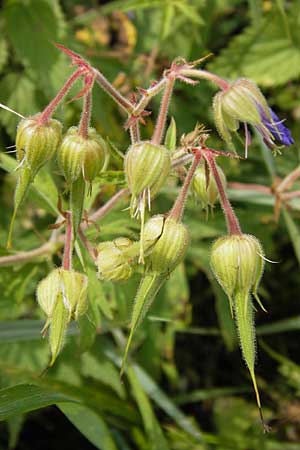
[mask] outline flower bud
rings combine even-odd
[[[17,128],[16,143],[17,157],[18,161],[25,161],[25,163],[31,170],[34,176],[43,165],[53,157],[58,147],[61,140],[62,124],[58,121],[54,119],[50,119],[46,124],[39,124],[38,121],[39,115],[28,118],[22,119]]]
[[[144,242],[149,244],[152,240],[156,241],[147,258],[147,266],[151,271],[163,274],[172,272],[179,263],[185,256],[188,246],[190,237],[186,226],[173,220],[168,218],[164,219],[163,216],[154,216],[145,224],[144,235]],[[163,220],[163,225],[161,229],[158,228],[162,222],[160,221]]]
[[[52,318],[57,302],[63,302],[64,308],[68,311],[69,321],[72,317],[76,320],[85,313],[88,305],[87,300],[87,288],[88,280],[86,276],[81,273],[70,270],[70,271],[60,268],[54,270],[44,279],[39,284],[37,290],[37,300],[40,306],[50,320]]]
[[[234,235],[221,237],[214,242],[211,252],[211,258],[210,262],[213,273],[229,298],[232,299],[239,293],[247,294],[251,292],[256,296],[256,292],[264,269],[264,253],[259,241],[252,235],[243,234],[241,235]]]
[[[132,145],[126,153],[124,164],[124,168],[127,180],[128,186],[132,195],[132,207],[135,208],[139,202],[139,197],[146,195],[147,201],[150,202],[150,198],[154,196],[160,189],[165,181],[170,169],[171,160],[169,151],[163,146],[153,144],[149,142],[140,142]]]
[[[203,164],[197,168],[194,176],[192,181],[191,188],[192,192],[196,195],[196,198],[200,200],[201,206],[203,209],[207,209],[209,206],[213,208],[217,200],[219,194],[216,182],[214,178],[210,172],[208,181],[205,167]],[[224,173],[222,169],[216,164],[218,172],[222,182],[223,187],[226,188],[226,178]]]
[[[96,262],[100,279],[114,281],[120,281],[127,280],[133,273],[133,269],[132,265],[135,258],[138,254],[139,248],[134,247],[134,243],[130,239],[123,237],[119,237],[113,241],[109,241],[100,243],[97,249],[98,250],[98,254]],[[131,250],[133,250],[133,255],[131,251]]]
[[[94,128],[89,128],[88,137],[86,138],[78,134],[78,130],[77,127],[71,127],[64,138],[58,152],[58,164],[64,175],[68,183],[73,184],[79,177],[81,173],[86,181],[91,183],[99,173],[103,167],[107,151],[107,147],[105,142]]]

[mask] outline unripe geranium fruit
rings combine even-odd
[[[150,242],[154,235],[158,237],[155,238],[156,241],[147,258],[147,268],[152,271],[160,273],[160,274],[172,272],[179,263],[184,257],[186,253],[190,239],[188,230],[187,230],[186,226],[178,222],[171,218],[164,219],[163,216],[154,216],[145,224],[144,235],[144,243]],[[163,220],[163,225],[159,236],[157,233],[161,217]]]
[[[47,316],[47,320],[42,332],[44,333],[50,325],[50,333],[49,337],[51,353],[50,367],[53,364],[63,345],[64,338],[67,327],[71,319],[77,320],[85,313],[88,306],[87,295],[88,278],[81,273],[75,271],[59,268],[54,270],[45,278],[39,284],[37,290],[37,300],[40,306]]]
[[[124,237],[119,237],[113,241],[101,242],[97,248],[98,254],[96,262],[100,279],[114,281],[123,281],[128,279],[133,273],[133,263],[139,252],[139,248],[134,246],[133,242],[129,239]],[[131,249],[133,249],[133,254],[132,254]]]
[[[141,199],[145,204],[145,201],[150,202],[150,200],[160,189],[164,183],[169,173],[171,162],[170,154],[166,147],[148,142],[140,142],[132,145],[126,153],[124,164],[124,168],[127,180],[128,186],[132,195],[131,210],[134,214],[137,207],[138,209]]]
[[[78,134],[78,130],[77,127],[71,127],[68,131],[62,142],[58,152],[58,164],[64,175],[68,183],[72,184],[82,175],[86,181],[91,183],[99,173],[103,167],[107,153],[107,147],[105,142],[95,129],[89,128],[87,137],[86,138]]]
[[[224,290],[231,302],[238,293],[246,295],[252,292],[257,299],[257,289],[264,270],[264,253],[260,242],[252,235],[243,234],[241,235],[234,235],[221,237],[215,241],[212,247],[210,261],[212,270],[216,278]]]
[[[207,179],[207,175],[206,170],[204,164],[201,164],[196,170],[192,181],[191,188],[192,192],[195,194],[196,198],[200,200],[201,206],[203,209],[207,209],[209,207],[213,207],[218,199],[219,192],[217,186],[216,182],[212,174],[209,174],[209,179]],[[226,186],[226,178],[224,173],[222,169],[216,164],[219,175],[221,179],[222,184],[225,189]]]
[[[32,175],[34,177],[40,168],[53,157],[58,147],[61,140],[62,128],[62,124],[58,121],[54,119],[49,119],[47,123],[41,124],[38,123],[39,115],[23,119],[19,124],[17,130],[16,141],[17,159],[31,169]]]
[[[87,291],[88,279],[84,274],[75,271],[59,268],[53,270],[50,274],[39,283],[37,290],[37,300],[40,306],[46,314],[48,318],[52,319],[53,312],[57,302],[62,301],[69,314],[69,319],[74,318],[76,321],[86,310],[88,305],[87,300]]]

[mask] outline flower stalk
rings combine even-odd
[[[68,79],[60,90],[54,98],[48,105],[41,114],[39,118],[38,123],[41,125],[47,123],[60,103],[69,91],[75,82],[82,76],[84,71],[80,66]]]
[[[155,128],[151,142],[159,145],[162,141],[164,134],[165,129],[169,106],[172,94],[175,81],[175,76],[170,74],[166,81],[165,88],[161,103],[160,109]]]
[[[63,263],[62,265],[65,270],[71,270],[72,268],[72,264],[73,242],[73,232],[72,219],[72,215],[70,211],[65,212],[66,225],[65,242],[64,248]]]
[[[204,156],[210,168],[212,174],[214,178],[218,189],[220,201],[225,217],[227,225],[228,233],[231,235],[241,235],[241,230],[239,222],[236,216],[228,198],[226,193],[221,179],[216,166],[215,161],[213,156],[205,151]]]

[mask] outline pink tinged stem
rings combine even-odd
[[[88,91],[85,95],[84,97],[83,106],[81,117],[78,130],[78,134],[81,136],[86,139],[88,136],[88,131],[90,122],[91,114],[92,102],[92,98],[91,91]]]
[[[205,152],[204,156],[209,166],[216,183],[219,195],[220,200],[224,213],[226,220],[228,232],[231,235],[238,235],[242,234],[239,222],[230,203],[226,193],[215,162],[214,157],[206,153]]]
[[[175,81],[175,76],[170,76],[167,80],[165,87],[165,89],[161,103],[160,108],[159,114],[157,120],[154,132],[152,139],[152,143],[156,144],[160,144],[163,138],[168,112],[170,101],[172,94]]]
[[[181,220],[184,210],[185,203],[188,193],[189,188],[194,175],[198,165],[201,158],[201,154],[199,150],[195,155],[193,162],[187,174],[180,192],[168,216],[168,217],[174,219],[177,223]]]
[[[163,90],[166,84],[167,80],[167,78],[163,78],[153,86],[146,90],[146,91],[142,97],[134,108],[133,113],[135,115],[137,115],[143,111],[147,106],[151,99]]]
[[[71,270],[72,266],[72,265],[73,242],[72,244],[73,238],[72,227],[71,212],[67,210],[66,215],[66,224],[65,243],[64,247],[63,264],[63,268],[66,270]]]
[[[38,123],[41,125],[47,123],[58,106],[63,99],[66,95],[74,83],[82,76],[83,72],[82,68],[78,68],[68,79],[60,90],[54,98],[44,110],[41,114],[39,118]]]
[[[92,69],[94,70],[95,78],[96,81],[105,92],[112,97],[113,100],[126,112],[130,115],[133,111],[134,109],[134,105],[117,91],[111,83],[105,78],[103,74],[98,71],[97,69]]]
[[[131,142],[132,144],[140,141],[140,132],[139,123],[136,121],[133,125],[129,127],[130,135]]]
[[[193,78],[201,79],[205,79],[210,81],[217,85],[220,89],[225,91],[229,88],[229,84],[228,82],[217,75],[208,71],[204,70],[196,69],[183,69],[180,73],[181,75]]]

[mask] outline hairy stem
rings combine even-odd
[[[105,78],[103,74],[96,69],[93,69],[96,78],[95,79],[96,81],[107,94],[111,96],[114,101],[126,112],[130,115],[133,111],[134,109],[134,105],[117,91],[111,83]]]
[[[62,263],[64,270],[71,270],[72,266],[73,241],[72,222],[72,216],[71,212],[67,211],[66,214],[66,224],[65,243],[64,247],[63,264]]]
[[[169,214],[169,218],[171,218],[177,221],[178,222],[181,220],[184,209],[185,203],[190,185],[197,167],[201,158],[201,153],[197,152],[194,157],[193,163],[192,164],[186,176],[184,183],[178,196]]]
[[[131,142],[132,144],[140,141],[140,134],[139,123],[136,121],[133,125],[129,127]]]
[[[230,235],[241,235],[241,229],[237,218],[231,205],[226,193],[221,179],[213,156],[206,153],[204,156],[211,170],[213,176],[215,180],[219,194],[220,202],[221,203],[226,220],[227,228]]]
[[[90,122],[91,115],[92,101],[91,91],[88,91],[84,96],[82,112],[80,121],[78,129],[78,134],[84,138],[87,139],[88,135],[88,130]]]
[[[143,111],[154,96],[155,96],[163,90],[166,84],[167,80],[164,76],[161,80],[145,91],[142,97],[138,103],[135,107],[132,114],[137,115]]]
[[[166,82],[165,89],[161,103],[159,113],[156,124],[152,139],[152,143],[156,144],[160,144],[163,138],[164,133],[165,129],[168,111],[170,101],[172,94],[175,81],[175,77],[170,75]]]
[[[182,69],[180,72],[181,75],[193,78],[204,79],[208,80],[212,82],[218,86],[221,90],[227,90],[229,86],[229,83],[225,80],[215,74],[205,70],[197,69]]]
[[[60,90],[54,98],[44,110],[41,114],[39,118],[38,123],[42,125],[48,122],[55,110],[68,92],[77,79],[81,78],[82,72],[82,68],[78,68],[68,79]]]
[[[125,188],[119,191],[112,197],[100,208],[95,212],[89,218],[91,222],[94,222],[104,217],[118,202],[121,199],[125,196],[129,194],[129,189]],[[89,225],[84,224],[82,227],[83,229],[88,228]]]

